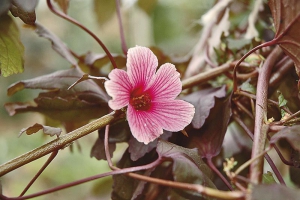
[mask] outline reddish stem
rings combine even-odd
[[[286,185],[284,180],[275,164],[274,163],[271,159],[268,154],[265,154],[264,156],[267,161],[272,169],[275,175],[279,181],[282,185]],[[253,134],[246,125],[237,115],[233,115],[234,120],[239,124],[251,139],[252,141],[253,139]],[[280,151],[277,151],[277,154],[278,152],[280,159],[282,155]],[[275,150],[277,147],[275,144],[274,147],[276,146]]]
[[[127,55],[127,49],[128,51],[127,46],[125,41],[124,32],[123,25],[121,15],[120,8],[120,4],[119,0],[115,0],[116,4],[116,8],[118,19],[120,34],[121,40],[122,50],[125,56]]]
[[[53,7],[51,0],[47,0],[47,4],[49,8],[53,13],[70,22],[74,24],[79,27],[90,35],[95,39],[105,52],[107,55],[111,63],[116,70],[117,66],[117,65],[113,57],[102,41],[91,31],[80,23],[74,19],[62,12]]]
[[[209,166],[221,179],[229,189],[229,190],[233,191],[233,189],[231,185],[228,181],[215,166],[213,162],[212,163],[212,158],[207,158],[207,162]]]
[[[38,172],[29,183],[25,188],[20,195],[21,198],[28,190],[37,179],[42,173],[46,168],[52,161],[56,156],[58,154],[58,150],[57,150],[53,152],[47,160],[46,162]]]
[[[275,39],[273,40],[268,42],[262,43],[264,44],[259,45],[252,49],[243,56],[236,64],[233,71],[233,91],[235,92],[237,89],[237,69],[241,62],[247,57],[251,54],[255,52],[257,50],[264,47],[271,46],[275,44],[276,44],[276,40]]]

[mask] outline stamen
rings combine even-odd
[[[146,92],[137,95],[136,91],[135,93],[134,91],[131,96],[130,103],[136,110],[141,110],[145,111],[150,109],[151,105],[151,99],[150,94],[149,94]]]

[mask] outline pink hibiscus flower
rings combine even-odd
[[[128,50],[127,67],[127,72],[119,69],[113,69],[108,76],[110,80],[105,82],[105,87],[108,94],[113,98],[108,102],[111,109],[117,110],[127,106],[127,119],[133,136],[140,142],[147,144],[157,138],[163,133],[163,129],[174,132],[182,130],[191,122],[195,112],[194,106],[189,103],[182,100],[175,100],[182,90],[182,84],[180,80],[180,75],[173,64],[168,63],[164,64],[155,72],[158,65],[158,60],[151,50],[145,47],[141,47],[137,46]]]

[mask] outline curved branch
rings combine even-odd
[[[113,112],[93,121],[69,133],[51,141],[37,148],[32,150],[1,165],[0,166],[0,177],[26,164],[44,156],[55,151],[62,149],[68,145],[72,142],[82,137],[111,123],[124,116],[124,114],[120,112]]]
[[[74,24],[79,27],[93,37],[98,43],[102,48],[107,55],[110,61],[114,68],[117,68],[117,65],[113,57],[102,41],[91,31],[74,19],[62,12],[53,7],[51,0],[47,0],[47,4],[50,10],[57,15],[62,18]]]

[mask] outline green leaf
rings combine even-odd
[[[239,50],[246,46],[247,45],[251,44],[251,40],[249,39],[234,39],[228,38],[227,41],[228,48],[232,50]]]
[[[112,17],[115,12],[116,8],[115,1],[111,0],[94,0],[94,13],[96,14],[96,18],[99,24],[102,25],[106,23]]]
[[[253,185],[252,191],[251,189],[252,194],[250,194],[252,198],[250,199],[255,200],[294,200],[299,199],[300,194],[300,190],[299,189],[295,189],[289,188],[285,186],[278,184],[262,184],[258,185]]]
[[[279,107],[284,107],[285,105],[286,107],[287,101],[284,97],[282,93],[280,91],[276,92],[279,94],[278,99]]]
[[[11,5],[10,10],[13,16],[18,17],[25,23],[30,25],[34,25],[36,20],[35,9],[36,6],[38,2],[38,0],[12,0],[12,4]]]
[[[256,87],[254,87],[251,83],[250,85],[249,81],[246,81],[245,83],[244,81],[240,87],[243,91],[246,91],[253,94],[256,94]]]
[[[263,183],[268,184],[272,184],[277,183],[274,178],[273,175],[273,173],[269,171],[268,172],[263,174]]]
[[[37,123],[35,124],[34,125],[27,128],[22,129],[20,132],[19,136],[24,133],[28,134],[26,135],[31,135],[39,131],[39,130],[43,130],[44,134],[52,136],[57,135],[55,136],[59,136],[61,134],[62,130],[59,128],[51,127],[42,125],[42,124]]]
[[[2,15],[4,16],[0,16],[0,25],[1,23],[0,30],[0,74],[1,74],[5,77],[18,73],[22,73],[24,69],[23,67],[24,63],[23,57],[24,53],[24,47],[20,40],[20,36],[18,28],[11,17],[7,15]]]

